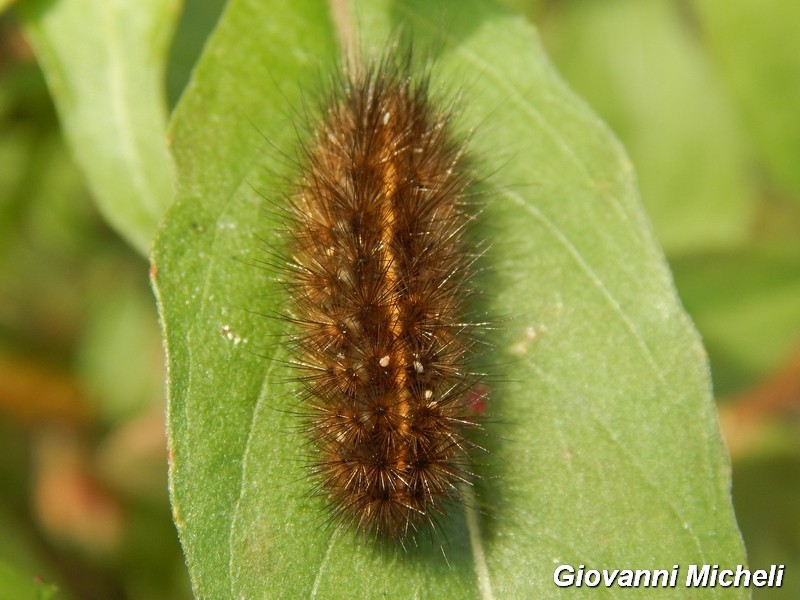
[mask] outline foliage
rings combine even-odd
[[[667,568],[675,564],[744,562],[744,551],[730,502],[730,474],[714,411],[706,355],[673,287],[665,252],[681,297],[705,340],[734,468],[734,497],[752,568],[787,563],[786,598],[799,593],[796,494],[763,514],[768,491],[797,485],[796,423],[787,419],[800,369],[792,358],[800,330],[797,153],[796,87],[800,66],[786,48],[799,22],[791,2],[758,12],[747,2],[635,0],[512,3],[540,27],[554,70],[530,23],[483,0],[428,2],[421,0],[353,2],[355,34],[373,55],[400,31],[434,60],[434,86],[458,98],[459,125],[487,173],[488,201],[477,233],[493,241],[482,286],[487,313],[499,318],[485,363],[493,375],[485,456],[477,456],[475,502],[449,519],[445,534],[408,551],[386,550],[326,525],[325,501],[309,496],[284,347],[285,323],[262,316],[280,312],[283,297],[265,263],[276,233],[269,207],[293,174],[297,126],[337,63],[337,33],[323,1],[231,0],[220,18],[210,2],[188,2],[182,20],[175,1],[19,0],[15,13],[44,73],[69,152],[65,149],[47,93],[13,19],[0,21],[0,159],[11,167],[0,174],[0,383],[4,449],[0,476],[13,484],[0,491],[0,590],[16,588],[29,597],[185,597],[190,593],[165,504],[161,382],[167,362],[171,506],[196,596],[375,597],[549,597],[554,564]],[[161,355],[142,257],[152,245],[151,268],[166,349]],[[707,593],[736,596],[743,591],[718,589]],[[116,233],[99,220],[90,199]]]

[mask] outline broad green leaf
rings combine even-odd
[[[800,199],[800,171],[797,167],[797,158],[800,154],[800,121],[797,117],[797,108],[800,103],[800,52],[797,48],[797,41],[800,37],[800,2],[780,0],[766,0],[759,2],[740,0],[717,2],[713,0],[694,0],[693,5],[713,56],[719,64],[770,174],[779,185],[793,192],[795,199]]]
[[[746,140],[733,106],[702,47],[698,45],[676,3],[669,0],[604,0],[566,3],[549,14],[544,29],[547,46],[564,77],[594,107],[623,141],[639,174],[642,198],[658,237],[669,256],[694,251],[736,247],[749,237],[756,196],[748,165]]]
[[[206,50],[170,124],[179,189],[158,236],[153,255],[153,281],[159,301],[169,363],[169,434],[173,512],[197,597],[438,598],[539,598],[557,596],[552,570],[560,564],[669,569],[676,564],[740,564],[745,556],[730,502],[730,475],[713,408],[705,352],[677,299],[663,257],[640,206],[631,163],[603,123],[563,83],[545,58],[533,29],[521,19],[480,0],[432,4],[423,0],[356,2],[351,9],[366,54],[373,55],[399,32],[412,35],[422,54],[435,58],[433,88],[459,92],[462,129],[471,130],[474,153],[485,160],[492,189],[480,226],[493,245],[487,258],[486,303],[499,324],[488,361],[494,385],[485,433],[489,455],[476,457],[475,501],[454,512],[444,534],[407,551],[379,548],[348,530],[328,526],[324,499],[313,496],[303,467],[305,446],[298,428],[285,344],[286,323],[263,315],[280,313],[285,299],[270,269],[255,266],[272,261],[266,246],[279,244],[270,207],[279,202],[296,153],[296,123],[313,103],[335,62],[337,39],[323,0],[295,2],[232,0]],[[745,597],[744,590],[704,589],[709,596]]]
[[[179,0],[24,0],[18,3],[27,33],[44,71],[68,141],[104,216],[140,253],[147,254],[160,219],[173,195],[172,175],[165,141],[166,115],[164,92],[164,65],[173,26],[179,10]]]
[[[738,392],[780,368],[800,342],[800,248],[796,242],[774,247],[751,247],[744,251],[689,257],[672,261],[676,280],[683,302],[696,321],[710,354],[716,390],[721,394]]]

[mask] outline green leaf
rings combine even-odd
[[[53,598],[57,598],[58,590],[55,586],[41,582],[33,577],[29,577],[6,563],[0,561],[0,597],[7,598],[14,598],[22,600],[49,600]]]
[[[785,565],[785,577],[781,589],[772,589],[760,596],[772,600],[791,600],[800,597],[800,557],[797,550],[797,543],[800,538],[800,488],[797,484],[797,475],[800,471],[800,455],[797,450],[796,432],[788,446],[791,450],[785,454],[770,453],[760,456],[752,456],[734,465],[735,488],[733,493],[734,501],[741,518],[741,529],[747,543],[748,557],[752,568],[767,568],[773,564]],[[797,430],[796,423],[793,432]]]
[[[800,342],[800,246],[796,242],[772,247],[756,246],[742,251],[689,257],[673,261],[676,281],[685,306],[695,319],[710,353],[715,385],[718,394],[728,394],[740,391],[778,369]]]
[[[731,506],[729,466],[717,427],[705,354],[696,333],[677,300],[669,272],[641,209],[630,160],[602,122],[565,86],[544,56],[533,29],[523,20],[480,0],[436,4],[421,0],[357,2],[352,10],[366,54],[374,54],[399,31],[411,34],[424,55],[435,57],[434,88],[459,91],[462,129],[473,130],[472,147],[495,175],[480,228],[492,241],[485,293],[490,312],[501,324],[491,339],[492,394],[486,434],[489,455],[477,457],[475,469],[483,476],[467,509],[454,512],[445,542],[421,540],[419,549],[382,551],[351,531],[328,526],[324,499],[313,496],[303,468],[305,446],[297,425],[284,340],[286,323],[260,315],[280,313],[284,299],[270,272],[254,265],[271,261],[262,241],[278,244],[269,202],[279,202],[296,148],[294,124],[313,101],[336,56],[336,36],[322,0],[296,2],[233,0],[212,37],[170,125],[179,189],[153,249],[153,271],[168,354],[171,487],[174,513],[197,597],[442,598],[539,598],[557,595],[552,572],[559,563],[614,568],[671,568],[675,564],[740,564],[745,556]],[[745,597],[744,590],[704,589],[708,595]]]
[[[170,107],[174,107],[177,103],[190,78],[193,68],[201,53],[204,45],[210,33],[214,28],[225,5],[227,0],[183,0],[183,15],[177,24],[167,66],[166,79],[167,95]]]
[[[18,3],[28,36],[44,71],[68,141],[104,216],[139,251],[146,255],[158,224],[173,195],[172,175],[165,141],[166,117],[163,80],[166,54],[175,20],[179,11],[179,0],[24,0]]]
[[[709,59],[688,28],[678,5],[670,0],[605,0],[597,2],[566,2],[548,16],[544,32],[547,46],[564,77],[600,114],[623,141],[637,169],[644,205],[655,227],[657,237],[669,255],[685,254],[693,251],[736,247],[749,237],[756,199],[754,185],[748,169],[747,141],[732,104]]]
[[[722,3],[711,0],[696,0],[693,4],[713,55],[718,63],[770,174],[779,185],[792,192],[796,200],[800,200],[800,171],[797,167],[797,158],[800,154],[800,121],[797,117],[797,107],[800,102],[800,53],[795,49],[800,34],[800,3],[781,0],[766,0],[759,2],[744,0],[730,0]]]
[[[48,600],[52,598],[63,598],[56,586],[45,582],[47,580],[52,581],[52,568],[38,546],[34,544],[29,531],[28,533],[3,505],[0,509],[0,530],[3,534],[0,538],[0,598],[10,598],[24,600]],[[9,450],[5,447],[4,452]]]

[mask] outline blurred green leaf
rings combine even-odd
[[[173,194],[172,176],[164,138],[166,126],[164,87],[164,65],[173,26],[179,12],[179,0],[135,0],[23,0],[18,4],[28,35],[43,69],[58,110],[66,137],[104,216],[141,254],[147,254],[158,223]]]
[[[302,468],[303,441],[296,428],[282,322],[258,315],[280,312],[284,298],[273,277],[253,264],[269,260],[259,238],[277,245],[275,224],[260,193],[278,199],[297,147],[291,118],[303,114],[336,53],[335,36],[323,0],[295,2],[233,0],[212,37],[170,124],[179,190],[159,233],[153,256],[154,284],[159,301],[169,362],[169,433],[173,510],[198,597],[357,597],[518,598],[554,596],[553,571],[558,563],[670,568],[677,563],[739,564],[746,560],[730,503],[730,471],[717,426],[704,350],[676,297],[666,265],[639,204],[631,163],[605,126],[564,85],[546,60],[531,26],[482,0],[431,4],[422,0],[356,2],[357,34],[370,54],[378,53],[396,31],[410,32],[424,55],[436,54],[433,87],[459,90],[464,103],[460,126],[472,131],[474,151],[497,175],[496,189],[482,216],[484,234],[495,239],[486,296],[493,315],[516,315],[492,338],[495,387],[490,411],[503,424],[487,425],[488,454],[475,468],[485,478],[476,491],[483,522],[478,528],[474,506],[453,516],[444,546],[425,540],[407,552],[380,551],[350,531],[327,527],[324,500],[312,496]],[[746,597],[746,590],[704,589],[709,596]]]
[[[536,18],[546,7],[548,0],[499,0],[498,4],[507,8],[510,10],[522,15],[535,23]]]
[[[40,132],[20,123],[13,135],[1,137],[0,157],[4,157],[5,141],[18,152],[15,161],[3,163],[14,167],[14,175],[9,180],[0,209],[0,331],[0,337],[9,339],[15,347],[41,348],[49,357],[67,352],[82,322],[84,298],[81,269],[104,245],[100,232],[106,232],[89,202],[83,181],[56,130]]]
[[[733,393],[752,385],[775,370],[800,343],[800,247],[795,243],[776,247],[752,247],[736,252],[688,257],[672,261],[676,282],[683,302],[700,329],[710,354],[716,392],[721,395]]]
[[[38,581],[33,577],[22,573],[4,562],[0,561],[0,597],[5,598],[21,600],[47,600],[58,597],[58,589],[53,585]]]
[[[729,0],[725,2],[710,0],[694,0],[703,31],[707,34],[711,52],[720,65],[734,98],[738,103],[769,172],[778,184],[794,192],[795,200],[800,201],[800,170],[797,163],[800,152],[800,120],[797,115],[800,104],[800,52],[797,45],[800,34],[800,3],[795,1],[769,0],[754,2],[747,0]]]
[[[226,0],[183,0],[184,9],[176,28],[168,62],[166,77],[167,95],[170,107],[174,107],[189,81],[192,70],[210,33],[213,29],[226,3]]]
[[[3,534],[0,538],[0,598],[18,600],[46,600],[50,598],[62,598],[55,586],[44,581],[52,577],[51,569],[44,565],[45,561],[37,552],[36,545],[7,511],[7,507],[3,505],[0,509],[0,530]]]
[[[795,451],[793,455],[752,457],[734,465],[734,474],[736,481],[733,492],[735,504],[740,515],[743,535],[747,543],[749,561],[753,569],[769,568],[772,564],[785,565],[785,577],[781,588],[754,590],[753,599],[768,598],[772,600],[792,600],[800,597],[800,487],[796,484],[800,476],[800,455]]]
[[[602,0],[593,2],[570,2],[551,12],[545,23],[546,44],[564,77],[596,109],[623,141],[636,167],[644,204],[662,244],[669,255],[737,246],[749,236],[756,194],[747,167],[747,148],[733,109],[708,59],[683,20],[676,3],[669,0]]]
[[[163,406],[163,360],[156,317],[151,295],[145,285],[144,270],[123,273],[119,271],[121,265],[119,260],[96,265],[92,277],[92,285],[88,291],[89,319],[83,331],[77,352],[77,369],[90,397],[101,403],[96,407],[106,422],[121,422],[153,406]]]

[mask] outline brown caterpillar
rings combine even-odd
[[[455,139],[451,111],[437,108],[429,91],[429,74],[414,78],[409,57],[400,61],[387,57],[367,68],[353,68],[343,76],[301,154],[301,174],[290,198],[289,249],[289,283],[292,317],[298,328],[294,341],[303,389],[302,401],[320,489],[338,516],[368,535],[402,540],[436,524],[448,504],[460,498],[459,485],[469,483],[468,450],[474,445],[463,434],[476,421],[467,399],[477,380],[468,365],[474,345],[470,326],[463,318],[470,274],[477,252],[466,252],[463,234],[474,216],[469,211],[471,177],[464,145]]]

